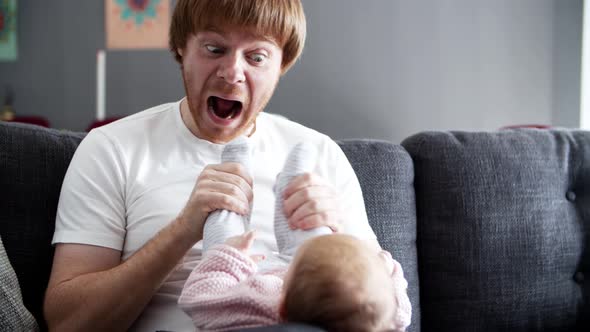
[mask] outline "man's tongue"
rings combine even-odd
[[[217,97],[213,97],[213,110],[216,115],[221,118],[228,118],[233,115],[236,105],[237,102],[229,100],[222,99]]]

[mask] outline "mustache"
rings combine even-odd
[[[243,101],[248,95],[246,90],[244,87],[236,85],[228,84],[222,81],[216,81],[210,85],[208,90],[213,92],[215,94],[229,95],[240,98]]]

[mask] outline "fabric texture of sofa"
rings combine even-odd
[[[586,276],[590,270],[590,132],[562,129],[549,130],[521,129],[492,132],[423,132],[408,138],[400,145],[374,140],[344,140],[339,143],[356,172],[362,187],[369,220],[381,243],[402,265],[409,284],[408,293],[413,306],[412,324],[407,331],[590,331],[590,292]],[[27,310],[35,317],[42,331],[46,329],[42,314],[43,296],[50,272],[53,253],[51,243],[61,183],[70,160],[84,134],[60,131],[27,125],[0,122],[0,234],[9,262],[2,261],[2,271],[14,268],[22,294],[25,316]],[[315,331],[319,329],[293,324],[258,328],[250,331]],[[10,306],[3,301],[0,305],[0,317],[10,317],[19,303]]]

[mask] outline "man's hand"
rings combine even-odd
[[[249,213],[250,208],[250,204],[253,198],[252,184],[253,182],[251,177],[243,166],[238,163],[222,163],[224,164],[210,165],[206,166],[198,178],[194,188],[187,203],[178,217],[192,233],[198,234],[199,240],[202,238],[203,226],[210,212],[220,209],[232,211],[243,215]]]
[[[335,232],[339,232],[341,225],[342,212],[338,194],[325,180],[318,176],[310,173],[305,173],[294,178],[286,187],[282,199],[284,199],[284,213],[288,220],[289,226],[293,229],[300,229],[305,230],[323,226],[327,226]]]

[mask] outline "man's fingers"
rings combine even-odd
[[[222,184],[231,185],[241,190],[250,202],[253,197],[252,185],[248,183],[245,179],[240,176],[230,173],[226,173],[221,171],[213,170],[209,170],[207,174],[202,175],[201,180],[205,185],[205,183],[210,187],[215,187],[215,184]]]
[[[311,215],[317,214],[321,214],[324,212],[332,214],[329,212],[337,210],[337,205],[334,198],[324,198],[320,200],[310,200],[305,202],[294,211],[291,215],[287,217],[290,223],[296,224],[302,219]]]
[[[189,199],[181,213],[182,219],[191,221],[195,230],[202,230],[205,221],[207,217],[212,211],[222,209],[232,211],[242,215],[247,215],[250,211],[250,203],[253,199],[252,184],[252,179],[243,165],[236,163],[223,163],[225,164],[207,165],[199,175]]]
[[[252,196],[251,191],[250,194],[246,193],[240,188],[232,184],[227,183],[223,182],[216,182],[209,180],[205,180],[202,184],[202,190],[207,192],[221,194],[219,195],[224,195],[232,197],[245,203],[245,204],[249,204],[251,200],[248,196]]]
[[[203,170],[210,170],[215,172],[220,173],[224,176],[228,174],[235,176],[243,180],[251,187],[253,184],[253,180],[247,169],[242,164],[233,162],[229,162],[221,164],[209,165]]]
[[[331,186],[322,178],[311,173],[305,173],[294,178],[286,187],[282,197],[276,199],[284,199],[283,204],[284,212],[292,229],[309,229],[322,226],[329,226],[333,231],[337,232],[340,227],[340,209],[339,196]]]
[[[285,214],[287,218],[290,218],[293,213],[303,205],[310,201],[320,200],[329,198],[335,196],[335,193],[329,188],[325,186],[312,186],[308,187],[305,187],[294,193],[289,196],[284,201],[283,205]]]
[[[296,192],[304,188],[314,186],[327,186],[327,183],[320,177],[314,174],[310,173],[305,173],[296,177],[289,183],[285,189],[283,194],[283,198],[287,198]]]
[[[208,212],[220,209],[226,209],[241,214],[248,214],[253,197],[252,187],[244,179],[237,175],[219,170],[215,169],[218,165],[209,165],[207,170],[202,173],[198,180],[195,194],[199,201],[205,206]]]
[[[323,226],[329,227],[332,231],[336,233],[340,231],[340,216],[339,212],[335,210],[325,211],[308,215],[300,219],[293,222],[289,221],[289,225],[294,229],[298,229],[307,230]]]
[[[201,200],[207,203],[208,207],[207,210],[211,212],[215,210],[227,210],[235,212],[242,215],[247,215],[250,211],[250,206],[248,202],[226,194],[215,192],[208,191],[208,192],[197,193],[197,197]]]

